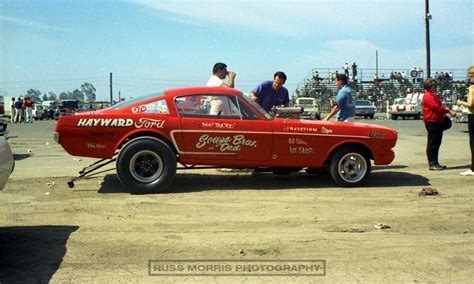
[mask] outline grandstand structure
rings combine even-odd
[[[367,99],[374,103],[379,112],[385,109],[395,98],[404,97],[409,93],[423,92],[423,82],[425,78],[425,74],[421,68],[405,69],[383,69],[368,68],[357,70],[356,74],[352,74],[352,69],[348,71],[350,83],[356,90],[358,99]],[[334,98],[337,93],[335,81],[335,77],[338,72],[344,74],[344,70],[340,68],[313,68],[307,77],[298,86],[293,96],[293,100],[299,97],[313,97],[317,100],[322,111],[328,111],[330,108],[330,98]],[[431,74],[438,82],[439,92],[443,101],[449,105],[459,98],[463,98],[466,94],[466,71],[463,69],[432,69]]]

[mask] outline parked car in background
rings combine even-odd
[[[14,161],[13,154],[6,138],[7,121],[0,119],[0,125],[1,123],[0,132],[0,191],[5,185],[10,175],[14,168]]]
[[[368,100],[361,100],[357,99],[356,102],[356,106],[355,115],[358,116],[362,116],[365,118],[369,118],[373,119],[376,111],[376,107],[373,104],[373,103]]]
[[[45,119],[46,116],[43,105],[39,103],[34,103],[32,109],[32,115],[35,120],[41,120]]]
[[[408,117],[412,117],[415,119],[420,119],[422,112],[422,108],[421,101],[424,94],[418,93],[409,94],[404,98],[400,98],[396,99],[392,105],[388,107],[388,114],[392,120],[397,120],[399,116],[403,119]]]
[[[295,107],[301,107],[303,108],[303,112],[300,116],[302,119],[319,120],[321,119],[321,115],[320,112],[319,107],[315,98],[305,97],[300,97],[302,98],[297,98],[295,102]]]
[[[41,101],[43,102],[41,103],[45,108],[49,108],[49,109],[58,107],[58,102],[54,100],[49,100],[45,101]]]
[[[4,118],[0,117],[0,135],[3,136],[7,134],[7,129],[8,123],[9,121]]]
[[[56,116],[55,114],[55,119],[57,119],[61,116],[66,115],[72,115],[81,110],[82,106],[81,102],[79,100],[71,99],[64,99],[66,100],[61,100],[59,106],[59,112]]]
[[[464,106],[453,105],[451,109],[456,112],[457,115],[453,118],[453,121],[461,123],[467,123],[468,121],[468,117],[469,113],[470,113],[468,108]]]
[[[121,183],[133,193],[163,192],[170,186],[178,169],[191,168],[196,166],[265,169],[277,175],[289,174],[303,169],[310,174],[325,170],[330,173],[334,181],[341,186],[359,186],[369,177],[372,159],[375,165],[386,165],[392,162],[395,156],[393,149],[398,137],[397,131],[386,127],[362,123],[350,123],[330,121],[318,121],[273,117],[246,94],[231,88],[205,87],[192,87],[171,90],[142,97],[138,97],[102,110],[79,112],[75,115],[61,116],[55,126],[54,139],[71,155],[102,159],[80,171],[80,175],[67,184],[74,187],[74,180],[82,178],[105,165],[116,160],[117,174]],[[229,113],[210,113],[208,105],[215,97],[229,105]],[[193,107],[189,107],[188,101],[194,102]],[[178,168],[178,163],[184,166]]]

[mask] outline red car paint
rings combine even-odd
[[[55,138],[70,155],[109,159],[127,143],[139,137],[152,137],[167,144],[174,154],[178,163],[185,165],[203,165],[220,167],[275,168],[321,168],[328,165],[335,153],[340,149],[353,146],[360,150],[377,165],[386,165],[392,162],[394,158],[393,148],[397,140],[397,132],[389,128],[361,123],[333,122],[277,118],[272,118],[244,94],[235,89],[211,87],[194,87],[168,90],[163,93],[130,102],[125,102],[103,110],[81,112],[70,116],[61,116],[56,126]],[[217,96],[224,96],[232,106],[232,114],[227,116],[209,115],[209,106]]]

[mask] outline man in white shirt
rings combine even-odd
[[[214,65],[213,70],[213,74],[208,81],[206,86],[217,87],[221,87],[234,88],[234,81],[236,74],[233,72],[227,70],[227,65],[223,63],[219,62]],[[230,110],[229,106],[228,101],[221,97],[216,96],[211,98],[211,104],[210,115],[217,115],[230,116]],[[225,84],[224,80],[228,75],[228,82]]]

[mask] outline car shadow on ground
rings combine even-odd
[[[403,169],[409,167],[405,165],[390,165],[386,166],[384,165],[382,166],[372,166],[372,171],[382,170],[395,169]]]
[[[271,173],[265,173],[254,176],[247,174],[211,174],[213,175],[187,173],[183,174],[178,173],[170,187],[166,193],[178,193],[197,192],[215,190],[274,190],[303,189],[323,189],[337,187],[337,186],[329,174],[317,175],[311,175],[304,172],[300,172],[285,176],[275,175]],[[360,187],[350,188],[345,188],[348,190],[356,190],[359,188],[363,188],[411,186],[425,186],[430,185],[428,178],[419,175],[405,172],[385,171],[375,171],[369,177],[367,183]],[[116,193],[129,193],[129,191],[121,185],[116,175],[106,175],[98,192],[103,194]]]
[[[19,161],[27,158],[30,158],[31,155],[29,154],[13,154],[14,158],[15,161]]]
[[[48,283],[54,274],[58,270],[66,252],[66,244],[70,234],[77,230],[79,226],[16,226],[14,227],[0,227],[0,283]]]

